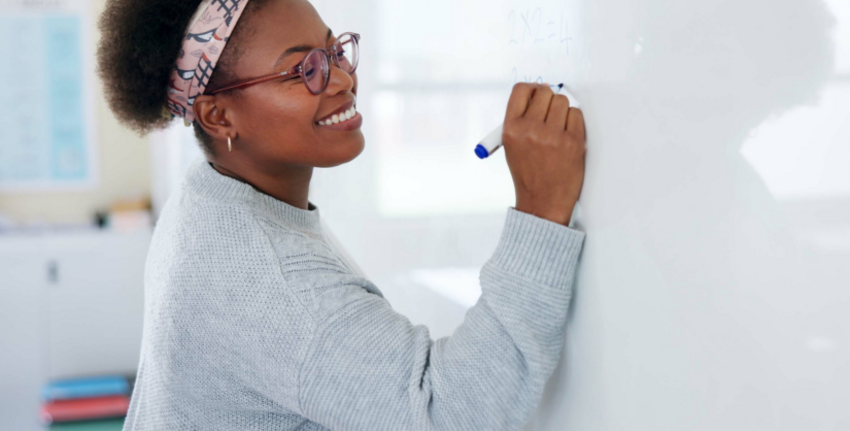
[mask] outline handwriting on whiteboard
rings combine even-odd
[[[565,54],[569,56],[570,43],[572,39],[569,32],[569,23],[563,10],[558,13],[552,13],[552,11],[545,11],[540,7],[533,9],[519,10],[511,10],[508,16],[509,32],[509,45],[514,45],[547,43],[563,45]]]
[[[539,83],[544,83],[543,77],[539,75],[538,76],[522,75],[522,81],[526,83],[530,83],[534,82]],[[518,70],[515,66],[511,72],[513,76],[514,80],[514,84],[520,82],[520,78]]]

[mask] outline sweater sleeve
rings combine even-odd
[[[357,430],[518,430],[539,402],[546,382],[559,360],[574,275],[584,237],[583,233],[509,207],[502,235],[495,251],[480,271],[482,294],[476,305],[469,309],[461,326],[449,337],[432,340],[426,327],[412,324],[407,318],[393,310],[387,301],[340,276],[338,280],[326,280],[323,284],[333,286],[317,297],[316,328],[300,371],[298,399],[302,416],[336,431]]]

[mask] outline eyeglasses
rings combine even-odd
[[[247,86],[282,77],[284,81],[300,77],[309,91],[315,95],[321,94],[328,86],[330,71],[330,62],[349,74],[354,73],[359,61],[359,33],[342,33],[338,38],[336,43],[327,50],[323,48],[316,48],[310,51],[298,65],[288,70],[238,82],[216,90],[208,94],[215,94],[223,91]]]

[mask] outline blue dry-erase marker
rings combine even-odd
[[[497,149],[502,146],[502,139],[504,124],[502,123],[484,138],[480,142],[475,149],[475,154],[481,159],[487,158],[490,155]],[[572,95],[565,91],[565,95],[570,99],[570,107],[574,108],[578,107],[578,103]],[[551,85],[552,88],[557,87],[556,93],[559,93],[564,88],[564,84],[563,83],[556,85]]]

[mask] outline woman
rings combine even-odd
[[[392,309],[374,284],[357,273],[324,236],[317,207],[307,200],[312,168],[337,166],[355,158],[365,147],[356,105],[358,36],[350,34],[335,36],[306,0],[214,0],[203,3],[171,0],[109,0],[100,22],[102,34],[98,67],[111,109],[120,120],[140,133],[166,126],[174,115],[193,125],[206,157],[191,167],[183,184],[168,201],[157,224],[148,259],[145,278],[146,309],[141,359],[125,430],[497,430],[521,428],[538,403],[546,381],[559,359],[572,281],[585,234],[567,227],[582,186],[585,146],[582,114],[547,86],[520,84],[514,88],[506,113],[504,146],[517,193],[516,207],[509,207],[500,244],[481,272],[482,296],[453,336],[431,341],[426,326],[415,326]]]

